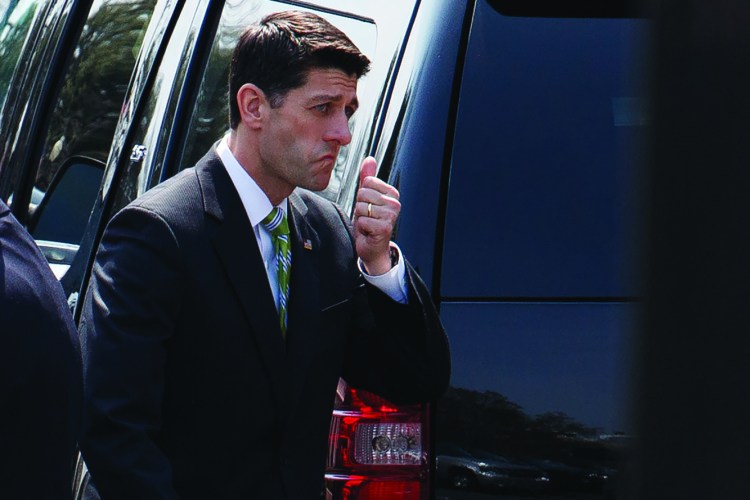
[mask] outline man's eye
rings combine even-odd
[[[328,110],[329,104],[327,103],[323,103],[325,104],[321,104],[314,106],[314,109],[322,113],[324,113]]]
[[[355,111],[355,108],[349,107],[348,107],[345,109],[345,113],[347,117],[347,119],[350,119],[353,115]]]

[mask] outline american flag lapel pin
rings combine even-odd
[[[303,244],[304,249],[307,250],[312,250],[312,244],[311,240],[308,239],[304,239]]]

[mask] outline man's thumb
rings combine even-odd
[[[360,187],[364,179],[369,176],[375,176],[377,168],[377,162],[373,157],[369,156],[363,160],[361,167],[360,176]]]

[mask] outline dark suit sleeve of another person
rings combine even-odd
[[[2,348],[0,352],[0,425],[0,499],[33,498],[56,499],[71,498],[73,469],[80,421],[82,388],[80,351],[76,329],[62,289],[34,241],[10,213],[6,205],[0,201],[0,308]]]
[[[450,377],[450,359],[448,341],[434,304],[424,283],[410,264],[405,260],[408,298],[407,304],[397,303],[371,284],[364,284],[354,296],[358,313],[355,320],[354,334],[350,336],[343,377],[352,386],[373,392],[399,404],[406,404],[430,401],[438,398],[448,386]],[[338,211],[342,221],[348,228],[351,236],[351,228],[345,216]]]
[[[178,498],[172,486],[172,474],[168,460],[153,441],[153,435],[160,430],[166,356],[166,344],[173,330],[179,302],[180,274],[175,241],[169,227],[159,216],[135,205],[117,214],[104,234],[95,262],[90,286],[85,299],[80,328],[84,360],[85,412],[81,450],[95,486],[103,499],[120,498],[159,499]]]

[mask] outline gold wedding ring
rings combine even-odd
[[[372,203],[368,203],[367,214],[368,217],[372,217]]]

